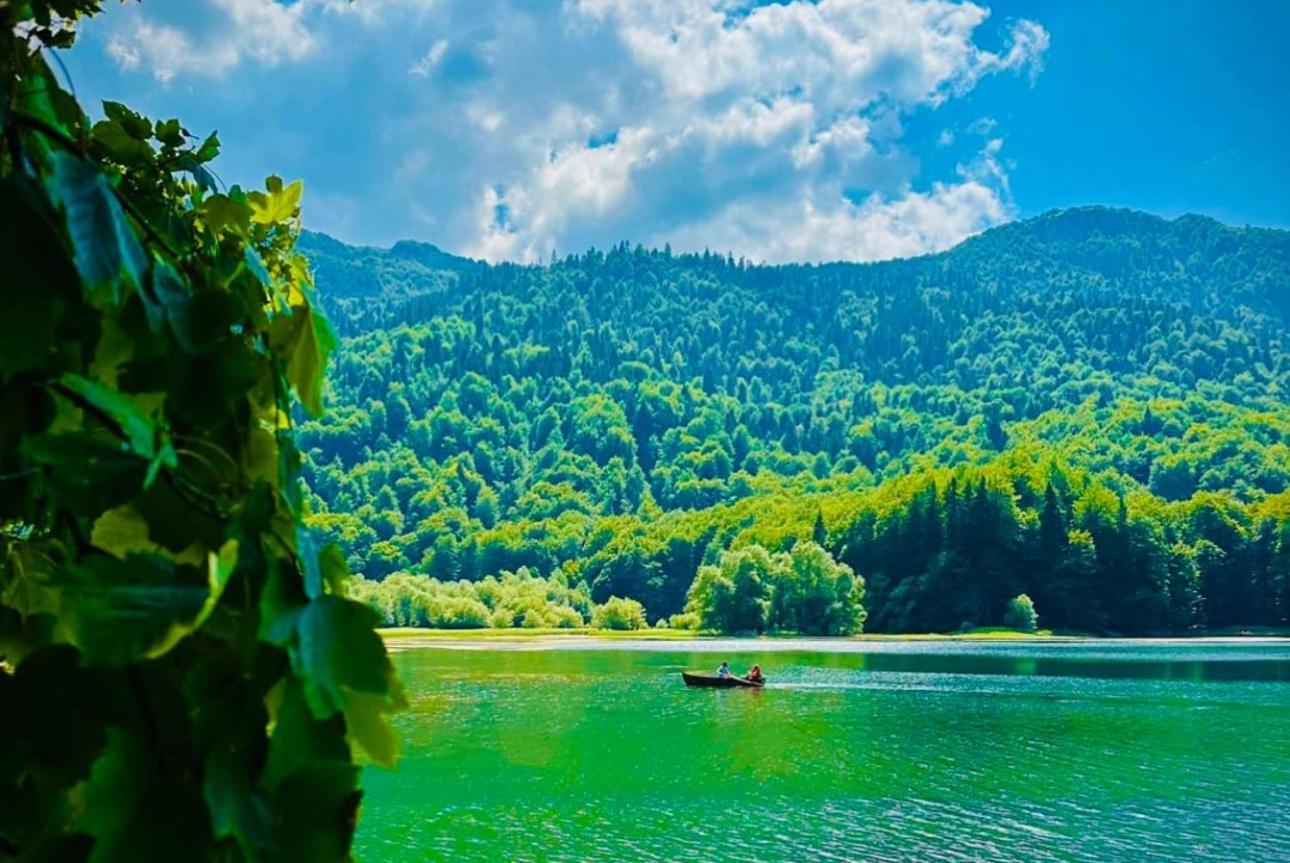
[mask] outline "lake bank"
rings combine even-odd
[[[511,629],[447,630],[390,628],[379,631],[391,651],[432,647],[466,649],[533,650],[619,647],[625,649],[647,649],[677,647],[699,651],[724,650],[735,652],[776,652],[810,650],[829,652],[852,652],[874,647],[921,643],[1070,645],[1081,644],[1132,645],[1161,645],[1290,644],[1290,632],[1217,633],[1192,636],[1120,637],[1039,633],[999,630],[946,634],[868,634],[836,637],[781,635],[739,637],[696,633],[684,630],[642,630],[632,631]]]

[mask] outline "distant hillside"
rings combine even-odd
[[[1290,231],[1230,227],[1193,215],[1170,221],[1131,211],[1081,207],[990,230],[942,254],[874,264],[759,267],[718,255],[679,255],[624,246],[569,257],[546,266],[485,265],[422,244],[400,243],[390,250],[348,247],[319,234],[304,237],[320,292],[347,338],[332,377],[332,411],[302,429],[322,526],[342,542],[356,567],[374,577],[401,570],[472,578],[524,565],[586,579],[599,602],[613,589],[644,598],[653,615],[678,612],[698,563],[756,526],[775,501],[812,501],[779,536],[810,529],[810,510],[850,508],[830,514],[829,545],[887,581],[869,601],[888,604],[900,583],[928,573],[876,574],[868,544],[847,541],[867,491],[888,480],[908,489],[889,506],[908,508],[919,476],[944,497],[947,468],[1007,464],[1008,476],[1034,468],[1062,489],[1063,524],[1075,530],[1087,488],[1158,507],[1211,492],[1249,514],[1290,485],[1290,343]],[[698,531],[682,560],[657,555],[648,527],[666,512],[701,514],[671,532]],[[926,621],[907,609],[874,607],[870,623],[896,629],[944,622],[963,609]],[[1043,501],[1012,490],[1021,532]],[[1183,527],[1169,535],[1155,513],[1160,543],[1199,541]],[[751,499],[768,503],[737,517],[729,514]],[[970,619],[992,617],[997,596]],[[1021,582],[1014,559],[1008,585]]]
[[[458,275],[480,271],[485,264],[446,253],[432,244],[402,240],[388,250],[349,246],[325,234],[304,230],[298,242],[298,249],[309,258],[317,281],[337,314],[338,322],[343,324],[353,310],[362,307],[355,300],[368,301],[374,298],[397,299],[411,295],[433,293],[455,284]]]

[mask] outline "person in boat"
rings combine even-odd
[[[744,678],[751,682],[758,683],[764,683],[764,678],[759,665],[754,665]]]
[[[717,670],[717,677],[724,679],[732,677],[734,676],[727,662],[723,661]]]

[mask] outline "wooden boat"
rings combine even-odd
[[[741,687],[754,688],[760,688],[764,685],[764,681],[758,682],[738,677],[721,677],[714,675],[697,674],[688,672],[681,672],[685,685],[696,687],[731,688]]]

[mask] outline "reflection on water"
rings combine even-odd
[[[365,860],[704,861],[846,860],[1211,861],[1290,860],[1290,644],[1088,644],[854,643],[746,642],[740,641],[544,650],[410,650],[396,658],[415,705],[400,721],[406,752],[398,772],[370,770],[358,849]],[[737,669],[759,662],[772,681],[766,691],[685,689],[677,672],[683,668],[708,669],[727,656]]]

